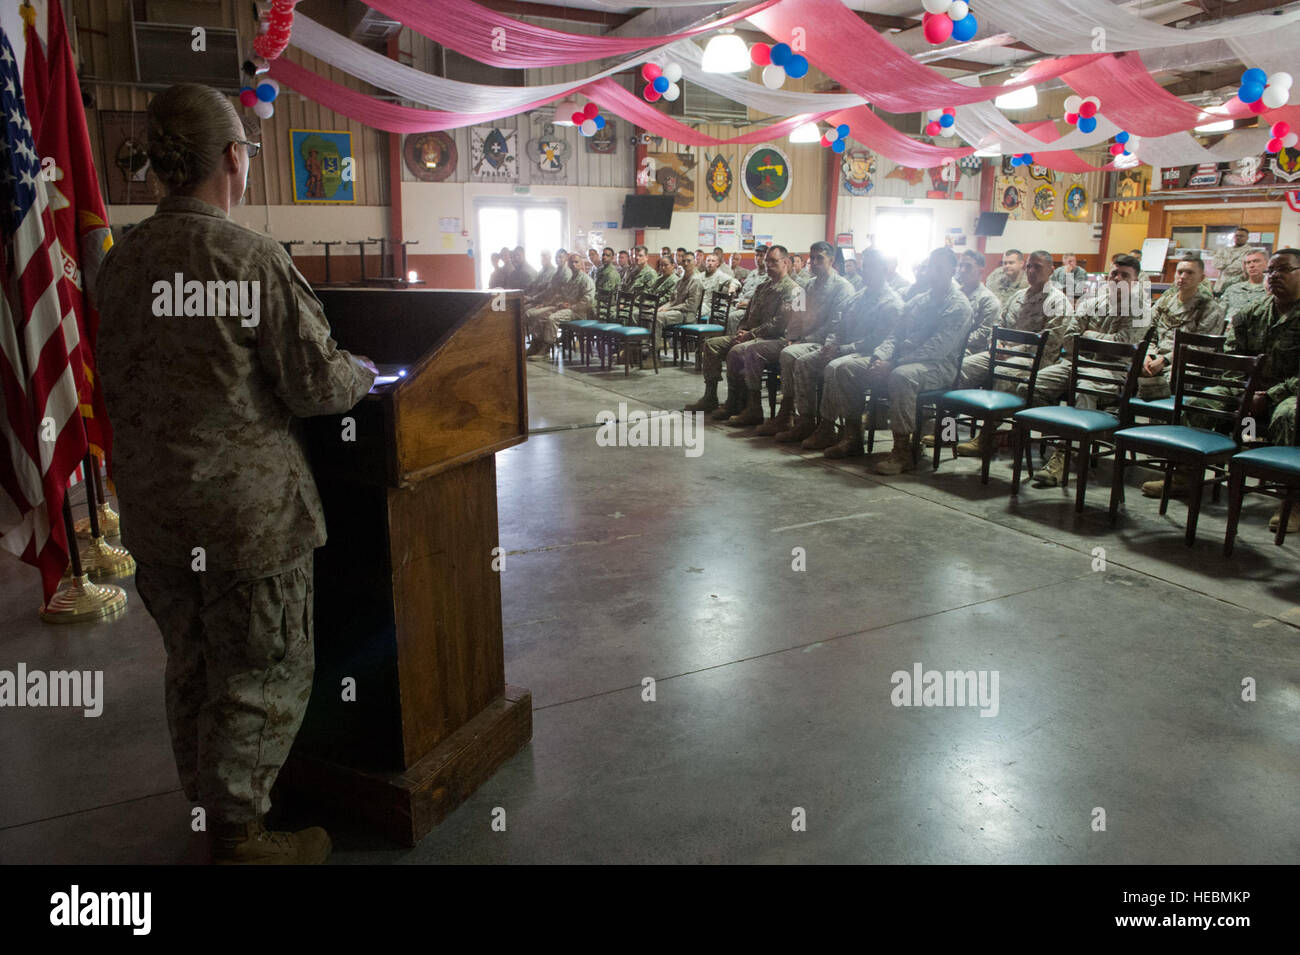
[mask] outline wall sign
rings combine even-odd
[[[792,181],[790,162],[784,152],[775,146],[765,144],[756,147],[747,154],[743,163],[741,186],[751,202],[761,207],[770,208],[779,205],[789,192]]]

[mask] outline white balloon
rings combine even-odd
[[[1073,113],[1078,113],[1083,101],[1081,97],[1077,95],[1070,95],[1064,102],[1064,108],[1066,112]]]
[[[1282,140],[1284,148],[1293,149],[1300,140],[1300,133],[1292,132],[1287,134]]]
[[[1269,85],[1265,90],[1262,96],[1262,101],[1265,107],[1272,109],[1279,108],[1286,105],[1290,96],[1290,89],[1283,87],[1276,87]]]
[[[669,88],[663,93],[661,95],[664,100],[670,101],[674,101],[679,98],[681,90],[679,85],[676,83],[670,83]]]
[[[968,5],[964,0],[953,0],[947,10],[948,16],[955,22],[965,18],[968,14],[969,10]]]
[[[683,74],[681,66],[676,63],[671,63],[663,68],[662,75],[666,77],[671,83],[675,83],[681,79]]]
[[[274,106],[272,102],[259,100],[253,107],[253,111],[259,118],[266,119],[271,117],[274,112]]]
[[[770,89],[778,89],[783,86],[786,76],[784,68],[775,64],[769,64],[763,68],[761,76],[762,81],[765,86]]]
[[[922,0],[922,4],[926,12],[937,15],[947,12],[950,5],[951,0]]]
[[[1101,102],[1099,97],[1095,96],[1089,96],[1084,99],[1084,102],[1092,102],[1100,110]]]
[[[830,126],[823,135],[829,143],[832,143],[839,138],[838,130],[837,126]]]
[[[1293,81],[1292,75],[1284,71],[1280,71],[1267,77],[1267,85],[1284,88],[1289,90],[1292,85]]]
[[[581,133],[585,136],[590,136],[594,135],[597,129],[594,119],[587,119],[579,126]]]

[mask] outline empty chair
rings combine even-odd
[[[1224,549],[1225,556],[1232,555],[1244,495],[1247,491],[1281,498],[1282,501],[1274,543],[1279,546],[1284,542],[1297,491],[1300,487],[1300,441],[1300,403],[1297,403],[1297,427],[1293,433],[1293,445],[1252,448],[1234,455],[1229,464],[1229,510]],[[1247,489],[1245,482],[1247,478],[1259,479],[1259,485]]]
[[[1066,487],[1073,442],[1079,444],[1079,471],[1076,492],[1075,512],[1083,511],[1089,465],[1095,443],[1105,443],[1112,433],[1128,420],[1127,406],[1137,386],[1138,371],[1148,342],[1129,344],[1075,336],[1073,340],[1071,373],[1067,393],[1067,405],[1040,406],[1019,411],[1013,416],[1013,448],[1014,458],[1012,496],[1017,496],[1020,482],[1022,459],[1028,464],[1032,432],[1065,443],[1065,467],[1061,486]],[[1117,415],[1077,406],[1080,394],[1104,400],[1115,400],[1117,379],[1119,383]]]
[[[1166,514],[1173,468],[1181,469],[1190,476],[1188,511],[1185,540],[1188,546],[1193,545],[1207,467],[1222,474],[1227,463],[1240,447],[1243,417],[1254,391],[1254,380],[1262,356],[1244,356],[1203,351],[1182,345],[1176,353],[1172,379],[1179,383],[1174,395],[1173,422],[1181,422],[1186,415],[1197,424],[1218,422],[1230,428],[1230,434],[1179,423],[1129,427],[1113,433],[1116,450],[1109,516],[1114,524],[1124,492],[1123,481],[1129,452],[1149,455],[1151,461],[1161,464],[1167,473],[1158,513]]]
[[[974,420],[988,435],[981,448],[981,482],[987,484],[993,448],[992,433],[1000,422],[1026,407],[1029,398],[1021,398],[1014,389],[1027,382],[1027,395],[1033,395],[1048,335],[1047,331],[1035,333],[994,326],[991,337],[989,364],[984,387],[976,389],[956,389],[945,392],[936,401],[933,459],[933,469],[937,470],[940,462],[943,422],[946,417],[960,415]],[[1025,368],[1026,352],[1008,347],[1007,343],[1029,347],[1032,364]],[[1000,381],[1008,383],[1012,390],[999,390],[994,387]],[[1022,376],[1027,369],[1028,379]]]

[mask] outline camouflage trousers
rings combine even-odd
[[[1255,439],[1263,439],[1276,446],[1289,446],[1294,444],[1295,436],[1296,396],[1288,396],[1272,407],[1266,427],[1259,427],[1265,422],[1255,422]],[[1197,415],[1192,409],[1198,406],[1209,406],[1226,411],[1226,404],[1213,404],[1205,398],[1188,398],[1185,403],[1185,423],[1191,427],[1225,432],[1229,430],[1227,423],[1208,415]],[[1233,396],[1232,390],[1222,387],[1211,387],[1204,390],[1209,393]]]
[[[889,400],[889,426],[894,433],[911,433],[916,427],[916,396],[921,391],[946,387],[951,384],[955,370],[954,361],[902,363],[884,372],[869,372],[872,356],[855,354],[832,360],[826,368],[824,391],[831,399],[823,404],[823,414],[830,410],[832,417],[849,417],[862,414],[865,409],[865,398],[868,391],[884,392]]]
[[[986,383],[990,361],[988,350],[968,355],[963,359],[961,369],[961,388],[984,388]],[[1012,383],[1001,379],[994,379],[993,390],[1012,392],[1016,389]],[[1012,358],[1008,360],[1018,365],[1022,364],[1027,368],[1023,374],[1016,372],[1020,377],[1027,379],[1029,375],[1028,367],[1032,364],[1032,359]],[[1012,373],[1001,363],[997,369],[1002,373]]]
[[[817,391],[832,356],[822,353],[822,345],[815,343],[796,343],[783,349],[780,356],[782,390],[784,394],[792,395],[796,413],[802,417],[810,418],[816,415],[818,408]]]
[[[670,326],[674,326],[686,323],[693,323],[696,317],[694,313],[688,313],[682,309],[667,307],[661,307],[657,314],[658,321],[654,330],[654,346],[657,352],[662,348],[662,339],[663,329]]]
[[[236,572],[220,573],[144,564],[137,567],[136,583],[140,598],[162,633],[166,651],[165,700],[175,760],[185,795],[203,806],[211,820],[244,823],[266,814],[270,807],[269,794],[303,720],[311,691],[314,669],[313,614],[313,554],[306,557],[262,576]]]
[[[557,336],[555,312],[560,311],[557,306],[533,306],[525,310],[525,331],[534,339],[540,339],[549,343],[555,343]]]
[[[1040,368],[1031,405],[1054,405],[1067,395],[1073,366],[1070,360],[1062,360]],[[1104,386],[1095,381],[1088,382],[1089,387],[1113,392],[1117,397],[1123,378],[1119,373],[1092,369],[1097,375],[1113,378],[1117,384],[1110,386]],[[1098,405],[1097,396],[1079,391],[1076,395],[1075,407],[1090,410],[1096,410]],[[1017,393],[1022,398],[1028,398],[1028,383],[1017,386]]]
[[[701,346],[701,364],[703,377],[706,382],[722,380],[722,362],[727,361],[728,375],[734,377],[742,377],[744,367],[730,357],[736,343],[734,334],[705,339]]]
[[[767,365],[778,360],[788,342],[783,339],[763,339],[761,340],[751,340],[736,346],[733,350],[733,354],[739,354],[746,386],[751,390],[761,389],[764,371]]]

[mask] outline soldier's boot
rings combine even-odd
[[[719,405],[717,394],[718,381],[705,381],[705,392],[701,399],[694,403],[686,405],[683,410],[687,412],[713,412]]]
[[[801,442],[812,436],[816,432],[817,426],[812,417],[804,415],[796,415],[791,428],[776,435],[776,442],[787,443]]]
[[[725,405],[716,409],[711,416],[714,420],[724,421],[740,413],[743,408],[747,394],[743,378],[736,378],[729,375],[727,379],[728,393]]]
[[[216,865],[317,865],[325,862],[331,852],[331,841],[324,828],[314,827],[295,832],[268,831],[260,818],[248,823],[236,824],[217,821],[213,824],[209,834],[212,862]]]
[[[530,358],[549,352],[549,345],[539,336],[535,336],[532,341],[526,353],[526,357]]]
[[[861,456],[865,454],[864,443],[864,435],[861,415],[848,415],[843,430],[843,435],[839,442],[825,448],[824,453],[826,457],[835,459]]]
[[[749,427],[762,424],[764,420],[762,407],[763,399],[763,393],[761,388],[748,389],[746,405],[740,413],[728,419],[726,423],[730,426],[737,427]]]
[[[839,440],[839,435],[836,430],[834,420],[829,417],[823,417],[813,433],[801,443],[801,447],[806,450],[824,450],[837,444]]]
[[[767,421],[757,428],[756,434],[764,436],[775,436],[788,431],[792,426],[793,396],[783,396],[776,416]]]
[[[981,457],[985,447],[993,440],[994,428],[986,426],[976,438],[957,444],[956,448],[958,456],[966,456]],[[931,433],[929,446],[933,447],[933,437]]]
[[[896,475],[903,472],[914,470],[916,465],[911,450],[912,439],[910,433],[897,433],[893,434],[893,446],[888,456],[874,467],[874,473],[882,475]]]
[[[1179,471],[1174,471],[1172,477],[1172,483],[1169,496],[1181,496],[1187,493],[1190,487],[1190,483]],[[1161,498],[1166,479],[1157,479],[1142,483],[1142,495],[1153,498]],[[1275,523],[1272,529],[1276,529]]]
[[[1064,475],[1065,457],[1064,452],[1059,448],[1053,450],[1053,453],[1044,467],[1032,475],[1032,479],[1036,486],[1045,487],[1055,487],[1060,485]]]
[[[1292,510],[1287,525],[1287,533],[1293,533],[1300,532],[1300,506],[1293,505]],[[1280,523],[1282,511],[1280,504],[1269,521],[1269,531],[1276,532]]]
[[[933,448],[935,442],[934,433],[931,431],[924,434],[921,439],[922,445],[928,448]]]

